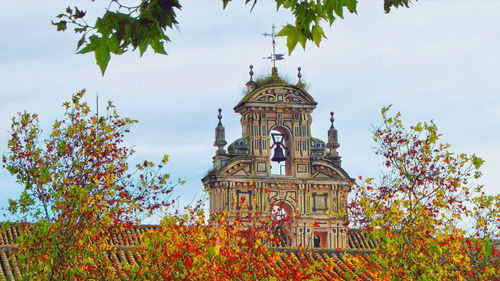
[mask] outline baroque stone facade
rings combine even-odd
[[[234,108],[235,112],[241,114],[242,137],[230,143],[226,152],[225,130],[221,121],[221,109],[219,109],[219,122],[215,130],[215,145],[218,149],[213,159],[213,169],[202,180],[205,190],[209,192],[210,204],[210,212],[227,211],[231,214],[253,210],[267,214],[277,210],[272,206],[279,206],[281,212],[294,218],[289,230],[291,234],[286,246],[295,247],[299,245],[319,248],[348,249],[348,230],[345,221],[339,214],[345,214],[347,199],[353,180],[341,167],[341,158],[336,150],[339,146],[336,130],[333,125],[333,112],[330,119],[331,126],[327,133],[328,138],[327,143],[311,135],[311,114],[317,105],[312,96],[303,89],[299,67],[299,82],[295,85],[280,83],[280,79],[269,79],[271,83],[260,85],[251,78],[247,84],[248,92]],[[285,160],[283,164],[270,161],[274,154],[272,132],[281,135],[283,140]],[[277,77],[277,70],[273,68],[273,75],[269,78]]]

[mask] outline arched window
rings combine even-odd
[[[283,201],[280,201],[273,204],[271,212],[273,223],[273,235],[277,238],[279,242],[273,245],[279,247],[287,247],[291,246],[290,228],[292,220],[292,207],[287,203]]]

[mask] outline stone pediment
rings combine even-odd
[[[231,175],[234,176],[247,176],[248,178],[249,174],[244,168],[242,168],[238,170]]]
[[[288,105],[311,106],[316,106],[316,101],[304,90],[296,86],[285,84],[270,84],[257,89],[250,93],[245,96],[238,104],[234,109],[237,111],[246,104],[264,105],[265,104],[272,105],[279,104]]]
[[[351,181],[351,180],[348,174],[341,168],[332,164],[331,162],[326,160],[322,161],[321,160],[317,160],[312,163],[312,176],[313,178],[322,179],[329,179],[344,180]]]
[[[221,170],[218,174],[223,177],[228,176],[240,176],[249,177],[250,173],[250,168],[248,162],[248,160],[237,160],[231,163],[230,163]]]
[[[312,176],[314,177],[312,178],[319,178],[330,179],[334,178],[334,179],[338,178],[338,174],[336,174],[332,176],[322,172],[318,172]]]

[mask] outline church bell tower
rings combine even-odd
[[[242,136],[233,142],[226,149],[225,131],[222,121],[221,108],[218,116],[219,121],[216,127],[214,144],[217,148],[213,161],[213,169],[202,180],[205,190],[209,191],[210,205],[210,212],[226,211],[231,214],[246,210],[258,210],[264,214],[272,212],[272,206],[278,205],[288,215],[294,216],[293,224],[289,226],[290,238],[286,246],[295,247],[301,245],[305,247],[344,249],[349,247],[347,241],[347,226],[344,218],[348,195],[353,181],[341,167],[341,158],[337,150],[339,146],[337,131],[334,126],[333,111],[330,117],[331,125],[327,133],[327,143],[312,136],[311,127],[312,119],[311,114],[318,104],[310,94],[305,91],[301,79],[300,66],[298,70],[298,82],[294,85],[283,82],[279,77],[276,67],[268,78],[257,81],[253,81],[253,67],[250,65],[250,79],[247,83],[247,93],[234,108],[235,112],[241,115]]]

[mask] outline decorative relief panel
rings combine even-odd
[[[236,203],[236,209],[238,210],[243,209],[247,209],[252,210],[252,206],[251,202],[252,198],[252,192],[250,191],[242,192],[244,191],[237,190],[236,193],[237,200]]]
[[[257,162],[256,168],[257,172],[266,172],[267,170],[267,163],[265,162]]]
[[[270,93],[267,91],[260,94],[255,97],[254,96],[254,100],[261,102],[275,102],[276,98],[274,93]]]
[[[313,193],[312,192],[313,202],[313,212],[320,211],[324,211],[328,210],[327,201],[328,194],[326,193],[321,194]]]
[[[298,163],[297,166],[297,173],[307,173],[308,171],[308,165],[304,163]]]

